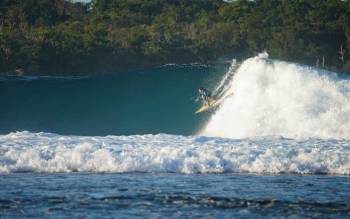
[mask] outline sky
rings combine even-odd
[[[90,2],[92,0],[71,0],[74,2]]]

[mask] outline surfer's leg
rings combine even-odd
[[[206,99],[205,98],[204,103],[207,107],[208,106],[210,105],[208,100]]]
[[[208,96],[205,96],[205,102],[208,107],[210,104]]]

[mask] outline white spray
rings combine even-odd
[[[296,64],[272,60],[268,60],[268,54],[264,53],[252,58],[248,59],[241,64],[232,77],[226,83],[225,93],[222,95],[225,99],[218,110],[212,116],[201,135],[241,138],[256,136],[277,135],[296,138],[314,137],[321,138],[350,138],[350,80],[341,78],[335,73],[327,72]],[[232,75],[232,69],[227,73]]]

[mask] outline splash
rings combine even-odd
[[[289,173],[312,174],[316,173],[331,174],[350,174],[350,145],[348,140],[320,139],[313,139],[297,140],[278,137],[258,137],[238,140],[227,138],[196,136],[185,136],[160,134],[156,135],[110,136],[103,137],[85,136],[68,136],[45,133],[18,132],[0,136],[0,173],[27,172],[115,172],[119,173],[130,172],[158,172],[183,173]]]
[[[227,75],[235,75],[226,79],[224,91],[221,95],[224,100],[220,107],[213,115],[201,133],[208,136],[217,136],[235,138],[244,138],[248,137],[273,135],[297,138],[306,138],[310,137],[323,138],[350,138],[350,80],[341,78],[338,74],[296,64],[268,59],[268,55],[264,53],[246,60],[237,68],[231,68]],[[233,65],[237,66],[234,61]]]

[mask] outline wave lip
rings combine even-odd
[[[27,172],[114,172],[118,173],[133,172],[168,172],[189,174],[194,173],[245,173],[272,174],[287,173],[310,174],[350,174],[350,142],[345,139],[289,139],[275,136],[257,137],[242,139],[232,139],[198,136],[189,137],[163,134],[152,135],[116,136],[96,137],[66,136],[44,133],[17,132],[0,136],[0,173]]]
[[[222,104],[212,116],[206,126],[201,133],[203,135],[236,138],[243,138],[257,136],[279,135],[294,138],[350,138],[350,80],[335,73],[287,62],[268,59],[268,54],[264,53],[246,60],[237,68],[231,68],[226,75],[235,75],[229,78],[223,83],[224,89]]]

